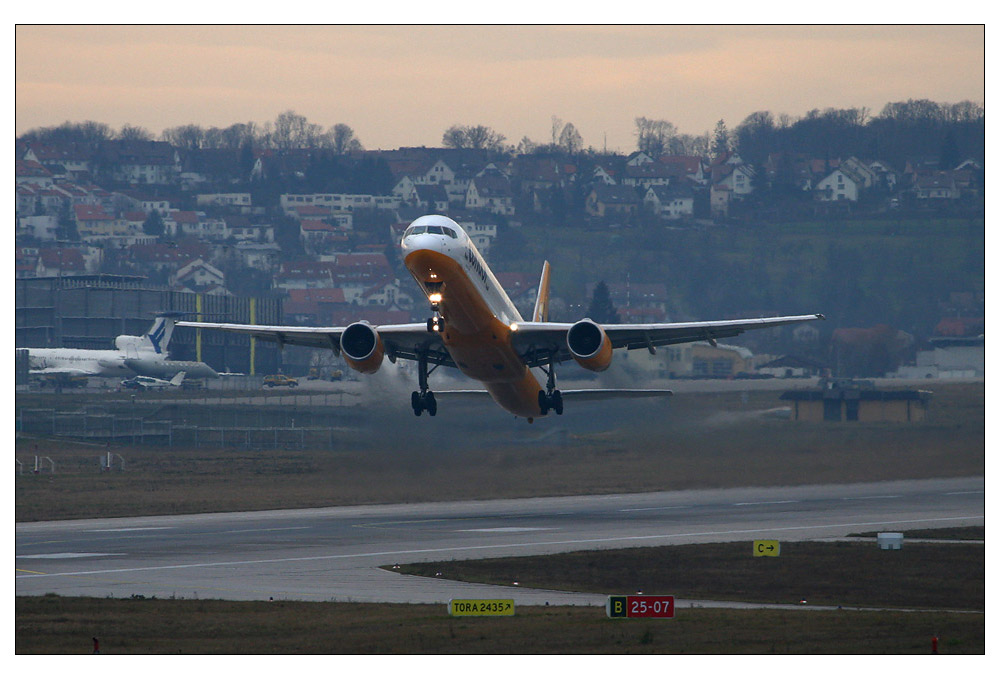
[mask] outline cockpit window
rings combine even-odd
[[[457,232],[453,228],[442,226],[431,225],[429,226],[410,226],[404,233],[404,238],[411,236],[425,233],[443,235],[447,236],[454,239],[458,238]]]

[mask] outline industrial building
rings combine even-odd
[[[281,298],[254,298],[172,291],[146,283],[143,276],[91,275],[24,278],[15,280],[15,346],[20,348],[41,347],[68,347],[84,349],[113,349],[116,336],[123,334],[140,335],[147,332],[157,313],[166,311],[187,312],[191,320],[222,321],[240,323],[282,324],[283,311]],[[280,352],[273,343],[259,343],[245,335],[178,327],[171,340],[169,351],[172,359],[204,361],[218,371],[257,374],[277,372],[280,362]],[[25,371],[16,371],[17,380],[26,379]]]
[[[815,422],[825,421],[830,422],[855,421],[862,422],[918,422],[925,418],[932,392],[923,390],[896,390],[876,389],[872,381],[856,380],[825,381],[818,388],[786,391],[780,396],[780,400],[793,401],[792,418],[796,420]]]

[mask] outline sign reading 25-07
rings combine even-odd
[[[637,595],[635,596],[609,596],[606,606],[606,613],[609,618],[674,618],[674,596],[653,596]]]

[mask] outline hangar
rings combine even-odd
[[[869,422],[918,422],[924,420],[932,392],[924,390],[876,389],[872,381],[848,380],[822,381],[818,388],[786,391],[780,396],[780,400],[793,401],[792,416],[794,420],[817,422],[823,421],[832,422],[852,421]]]

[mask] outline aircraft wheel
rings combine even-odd
[[[437,407],[436,400],[432,392],[428,391],[425,396],[425,405],[428,412],[431,417],[435,416],[437,412]]]
[[[563,402],[561,393],[559,390],[555,390],[552,395],[553,407],[557,415],[562,415],[563,411]]]
[[[543,416],[547,415],[549,408],[549,399],[545,392],[540,390],[538,394],[538,403],[540,410],[541,415]]]
[[[411,406],[414,412],[414,415],[419,417],[423,411],[423,401],[420,395],[417,391],[413,391],[411,395]]]

